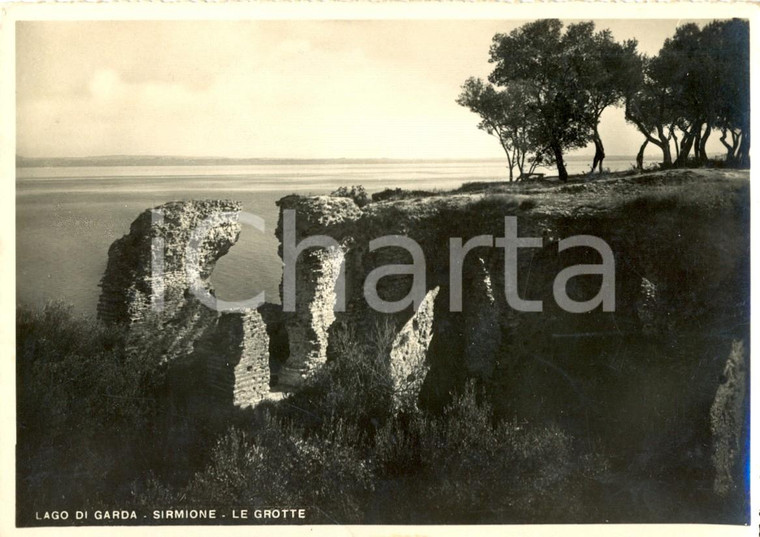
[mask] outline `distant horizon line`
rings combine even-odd
[[[63,165],[67,164],[96,165],[106,161],[122,161],[119,165],[134,165],[142,161],[148,161],[152,164],[162,164],[169,165],[174,164],[207,162],[212,164],[229,163],[281,163],[292,162],[296,163],[323,162],[455,162],[459,161],[476,162],[506,162],[506,157],[450,157],[436,158],[426,157],[422,158],[376,157],[233,157],[209,156],[154,155],[108,154],[110,155],[30,157],[16,154],[16,167],[33,167],[40,164]],[[591,159],[595,155],[590,154],[574,154],[564,157],[569,160]],[[628,158],[635,159],[635,154],[623,154],[608,155],[605,159]]]

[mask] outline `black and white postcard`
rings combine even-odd
[[[472,4],[257,3],[226,5],[7,5],[2,18],[4,231],[0,245],[3,266],[4,484],[4,531],[119,532],[132,525],[151,532],[335,533],[423,535],[475,531],[506,535],[661,531],[675,534],[756,535],[758,508],[749,501],[758,466],[750,462],[750,257],[751,94],[758,12],[752,5]]]

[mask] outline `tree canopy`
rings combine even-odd
[[[661,149],[663,166],[686,166],[692,150],[697,164],[707,161],[706,145],[712,131],[720,131],[728,165],[748,166],[750,134],[749,113],[749,24],[739,19],[714,21],[702,26],[692,23],[679,26],[674,35],[665,41],[658,55],[650,58],[638,53],[636,39],[617,43],[608,29],[597,31],[593,22],[578,22],[566,27],[557,19],[544,19],[525,24],[507,34],[495,34],[488,59],[494,66],[487,82],[473,77],[464,82],[457,102],[481,117],[478,127],[498,139],[507,156],[510,181],[516,167],[521,176],[531,174],[537,165],[556,164],[560,180],[566,181],[568,176],[563,156],[568,151],[594,144],[595,154],[591,169],[601,171],[605,153],[598,127],[602,113],[607,107],[625,105],[625,118],[645,136],[637,157],[638,166],[642,168],[644,148],[650,143]]]
[[[496,65],[489,77],[490,85],[475,79],[466,80],[457,102],[481,116],[480,128],[498,137],[508,157],[511,180],[513,167],[517,166],[522,176],[526,173],[521,163],[529,148],[532,155],[528,160],[534,168],[536,163],[556,163],[560,180],[568,180],[563,156],[568,150],[583,147],[593,140],[596,150],[592,170],[598,166],[601,172],[605,151],[598,130],[599,119],[606,107],[621,102],[637,83],[636,73],[638,67],[635,40],[620,44],[614,41],[609,30],[595,31],[594,22],[571,23],[563,33],[563,24],[554,18],[527,23],[508,34],[498,34],[493,37],[489,61]]]
[[[525,88],[525,105],[534,120],[531,130],[533,141],[546,155],[548,162],[556,164],[560,179],[566,181],[568,176],[562,155],[568,150],[585,146],[592,135],[593,127],[593,114],[589,105],[589,97],[582,84],[583,78],[579,71],[582,51],[573,46],[572,40],[562,33],[562,23],[554,19],[545,19],[526,24],[507,34],[498,34],[494,36],[490,52],[490,62],[496,65],[489,77],[491,83],[505,88],[518,83]]]
[[[746,20],[732,19],[711,22],[702,28],[693,23],[680,26],[672,37],[666,40],[656,57],[642,59],[643,70],[635,90],[629,93],[626,99],[626,119],[635,125],[648,141],[658,146],[663,151],[663,165],[685,166],[692,151],[697,164],[707,161],[706,144],[713,130],[719,129],[722,134],[721,141],[727,150],[726,161],[729,165],[749,166],[749,26]],[[674,150],[676,159],[671,158]]]
[[[582,22],[568,26],[565,37],[565,46],[570,51],[574,70],[580,79],[580,87],[587,95],[587,104],[592,117],[592,141],[595,147],[595,154],[591,171],[598,167],[601,173],[605,153],[598,127],[602,114],[607,107],[620,104],[624,99],[637,85],[641,67],[637,50],[637,40],[628,40],[621,44],[614,41],[612,33],[607,29],[596,32],[594,22]]]
[[[468,108],[482,118],[477,127],[498,139],[507,157],[510,181],[514,181],[514,168],[519,171],[520,177],[531,174],[544,158],[544,152],[536,144],[532,132],[536,119],[529,108],[524,106],[528,90],[524,85],[517,83],[500,90],[480,79],[470,78],[463,85],[457,103]]]

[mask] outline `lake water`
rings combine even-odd
[[[300,164],[294,163],[230,166],[159,166],[18,168],[16,182],[16,284],[17,303],[38,306],[50,300],[64,300],[81,313],[94,314],[100,290],[98,284],[105,268],[110,244],[128,232],[131,223],[143,210],[174,200],[226,198],[242,201],[244,210],[265,219],[265,233],[244,226],[238,242],[218,263],[211,278],[219,297],[228,300],[241,300],[264,291],[268,302],[279,302],[278,289],[281,273],[281,264],[274,235],[278,214],[275,201],[288,194],[326,194],[343,185],[362,184],[370,193],[388,188],[453,189],[468,181],[505,181],[505,164],[502,160],[466,161],[406,161],[368,162],[354,161]],[[582,173],[590,168],[590,158],[575,159],[570,157],[567,164],[569,173]],[[607,158],[604,166],[614,170],[630,169],[632,158]],[[553,170],[537,170],[555,174]]]

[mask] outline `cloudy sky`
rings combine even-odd
[[[487,60],[492,35],[509,31],[526,21],[441,20],[435,21],[385,21],[166,21],[18,22],[17,27],[17,153],[27,157],[83,156],[119,154],[299,158],[498,158],[503,155],[497,141],[476,129],[477,117],[454,102],[463,81],[471,75],[486,77],[492,67]],[[610,28],[616,39],[638,38],[640,50],[653,55],[682,21],[674,20],[597,21],[597,28]],[[623,120],[622,110],[609,109],[603,117],[601,131],[608,154],[634,155],[642,137]]]

